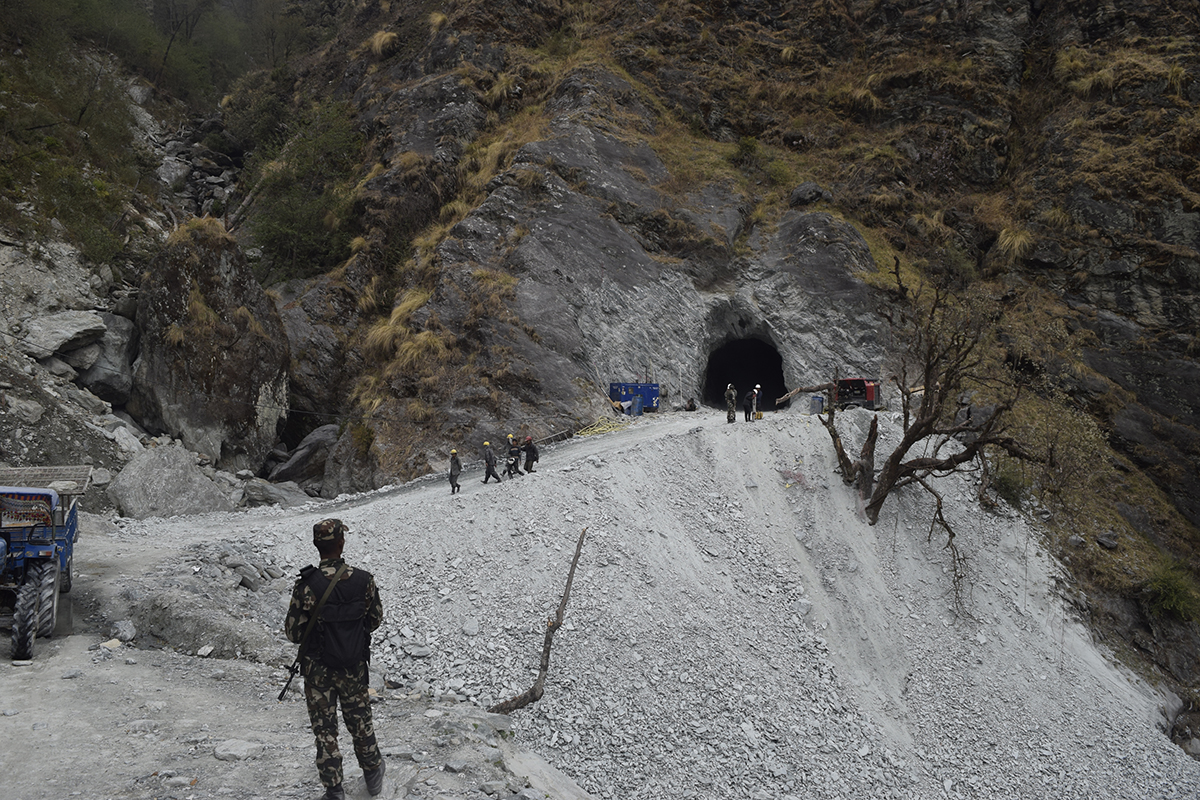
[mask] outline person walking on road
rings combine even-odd
[[[731,382],[727,387],[725,394],[725,399],[727,407],[727,423],[734,423],[736,420],[736,406],[737,394],[734,386]]]
[[[372,574],[350,566],[342,558],[347,528],[339,519],[326,519],[313,526],[313,541],[320,557],[319,565],[304,567],[294,586],[284,626],[287,639],[301,645],[298,656],[312,731],[316,742],[316,766],[325,791],[321,800],[345,800],[341,751],[338,746],[338,706],[351,741],[370,796],[381,794],[386,765],[376,739],[368,690],[368,665],[370,657],[370,634],[381,625],[383,614],[381,599]]]
[[[483,483],[488,483],[491,477],[495,477],[498,483],[501,482],[501,477],[496,471],[497,458],[489,442],[485,441],[484,445],[483,456],[486,474]]]
[[[527,436],[521,448],[524,452],[526,457],[525,466],[525,471],[529,473],[534,473],[534,465],[539,459],[539,451],[531,436]]]
[[[516,442],[511,434],[508,436],[508,448],[506,460],[506,473],[510,478],[524,474],[520,468],[521,447]]]
[[[461,489],[458,478],[462,471],[462,464],[456,449],[451,449],[450,454],[449,481],[451,486],[452,494],[458,493]]]

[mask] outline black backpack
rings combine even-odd
[[[370,637],[365,625],[367,599],[366,594],[370,573],[357,569],[348,577],[340,580],[319,612],[313,637],[306,652],[325,666],[334,669],[349,669],[370,659]],[[321,597],[329,586],[330,580],[318,569],[314,569],[307,577],[308,584],[317,597]]]

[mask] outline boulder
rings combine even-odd
[[[289,407],[303,413],[290,420],[288,438],[293,441],[310,433],[307,429],[292,430],[314,419],[308,413],[324,413],[343,407],[347,387],[352,385],[363,368],[361,357],[347,345],[347,331],[353,328],[359,317],[356,300],[353,294],[324,275],[308,283],[293,282],[272,286],[272,294],[277,297],[278,311],[291,353],[297,354],[289,378]]]
[[[319,427],[303,439],[287,460],[271,471],[268,479],[273,482],[284,481],[293,481],[303,486],[316,482],[320,482],[324,475],[326,461],[329,453],[339,438],[339,425],[329,424]]]
[[[107,330],[92,347],[96,348],[97,356],[87,367],[83,367],[76,381],[81,386],[86,388],[99,398],[117,406],[123,405],[129,400],[133,384],[133,370],[132,365],[137,348],[137,330],[133,321],[114,314],[100,313]]]
[[[232,472],[247,468],[257,471],[276,442],[278,430],[286,416],[289,351],[286,336],[275,306],[254,278],[237,243],[215,219],[194,219],[177,230],[147,272],[139,294],[137,324],[141,338],[140,354],[133,368],[133,388],[127,408],[148,430],[168,432],[190,450],[206,455],[220,468]]]
[[[373,436],[365,425],[360,423],[346,428],[330,452],[326,461],[324,478],[321,486],[320,497],[332,499],[344,494],[379,488],[385,483],[376,458],[370,446],[365,444],[368,436]]]
[[[794,188],[789,197],[789,206],[793,208],[812,204],[820,200],[832,200],[832,195],[815,182],[807,181]]]
[[[106,326],[99,313],[92,311],[64,311],[57,313],[34,317],[24,321],[24,335],[16,341],[21,351],[37,359],[44,359],[63,351],[73,350],[98,340],[105,332]]]
[[[260,478],[252,478],[243,485],[244,497],[244,504],[252,507],[270,505],[280,506],[286,508],[299,506],[312,502],[313,499],[294,482],[272,483]]]
[[[219,486],[205,476],[197,464],[195,454],[177,446],[166,446],[143,450],[135,455],[107,487],[107,496],[123,516],[142,519],[154,516],[162,517],[232,510],[233,506]]]

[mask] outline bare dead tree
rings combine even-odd
[[[932,525],[945,529],[952,547],[954,532],[942,514],[942,501],[927,479],[966,468],[991,446],[1023,459],[1033,459],[1005,429],[1005,416],[1019,397],[1019,385],[994,372],[996,366],[986,358],[990,327],[996,318],[987,298],[980,296],[957,298],[944,289],[934,288],[931,296],[901,287],[908,302],[901,302],[883,313],[898,346],[894,371],[890,378],[900,392],[903,433],[901,441],[888,455],[874,477],[874,451],[879,430],[874,420],[858,460],[848,458],[835,425],[832,406],[821,419],[832,438],[845,484],[856,484],[870,525],[875,525],[887,497],[895,490],[914,483],[932,494],[938,502]],[[982,408],[960,402],[963,397],[986,389],[992,404]]]
[[[544,685],[548,671],[552,644],[554,633],[562,626],[565,611],[587,528],[585,527],[580,533],[562,597],[555,616],[547,621],[538,675],[532,687],[521,694],[491,706],[487,710],[491,713],[507,714],[539,700],[544,695]]]
[[[832,382],[817,385],[797,387],[788,392],[774,401],[776,405],[782,404],[798,394],[803,393],[825,393],[830,394],[836,391],[836,382]]]

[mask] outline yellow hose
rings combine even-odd
[[[574,434],[577,437],[611,432],[622,429],[628,426],[630,422],[626,420],[620,420],[613,418],[599,418],[596,423],[589,426],[578,431]]]

